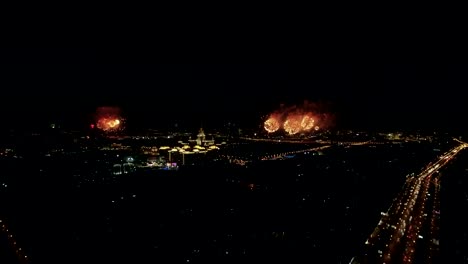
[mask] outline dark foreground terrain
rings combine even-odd
[[[109,263],[126,261],[130,263],[265,263],[273,261],[288,263],[346,263],[361,250],[363,244],[380,219],[380,212],[387,210],[392,200],[401,188],[408,173],[416,172],[442,152],[429,143],[405,143],[358,146],[337,146],[318,152],[297,155],[285,160],[261,161],[244,166],[211,165],[207,167],[182,167],[179,171],[139,170],[133,174],[113,175],[96,164],[89,164],[87,154],[44,156],[30,154],[21,159],[5,158],[1,160],[2,180],[9,186],[1,188],[1,215],[15,239],[32,263]],[[453,255],[455,263],[463,263],[463,248],[467,247],[466,211],[468,206],[466,162],[457,161],[457,165],[443,179],[441,233],[441,252],[445,255]],[[17,260],[3,231],[0,236],[0,253],[4,261]],[[468,152],[458,160],[468,158]]]

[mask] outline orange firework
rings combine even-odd
[[[267,132],[272,133],[276,131],[280,128],[280,123],[277,118],[276,118],[272,116],[264,122],[264,127]]]
[[[308,134],[314,133],[321,130],[328,129],[334,124],[334,115],[327,110],[328,106],[326,104],[318,103],[311,103],[305,100],[303,105],[295,105],[288,107],[283,104],[281,104],[280,108],[273,112],[271,112],[268,118],[264,123],[264,129],[270,133],[275,132],[281,129],[287,134],[291,135]]]
[[[299,133],[301,130],[301,117],[299,116],[288,116],[287,120],[284,122],[283,127],[286,132],[291,135],[293,135]]]
[[[120,129],[122,124],[122,119],[119,114],[120,110],[120,109],[113,107],[99,107],[97,110],[96,123],[96,127],[104,131],[115,131]]]
[[[308,130],[312,129],[314,126],[314,119],[312,118],[308,115],[304,115],[302,118],[301,125],[302,129],[307,131]]]
[[[103,130],[105,131],[116,130],[118,129],[121,122],[120,121],[118,118],[102,118],[98,120],[97,125],[98,128]]]

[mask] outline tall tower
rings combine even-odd
[[[202,145],[202,144],[205,140],[205,135],[203,129],[204,128],[200,128],[199,132],[197,136],[197,145]]]

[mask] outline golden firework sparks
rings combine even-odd
[[[96,116],[96,127],[101,130],[106,131],[113,131],[120,130],[122,126],[123,122],[123,120],[120,115],[120,109],[115,107],[100,107],[97,109]]]
[[[276,131],[280,128],[280,123],[277,118],[273,117],[271,117],[264,122],[264,127],[267,132],[272,133]]]
[[[284,130],[289,134],[292,135],[299,133],[301,130],[301,120],[300,116],[289,116],[283,125]]]
[[[308,115],[307,114],[302,117],[301,125],[302,129],[306,131],[312,129],[314,126],[314,119]]]

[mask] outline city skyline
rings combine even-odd
[[[328,63],[293,64],[241,63],[208,64],[151,62],[140,57],[144,52],[87,49],[16,49],[0,54],[0,73],[4,99],[0,105],[0,167],[0,263],[47,263],[56,259],[64,263],[122,262],[135,263],[350,263],[355,264],[378,263],[466,263],[468,243],[468,179],[468,124],[464,122],[468,107],[462,92],[468,84],[467,65]]]

